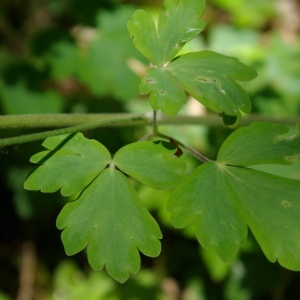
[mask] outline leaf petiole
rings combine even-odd
[[[209,162],[213,161],[209,159],[194,149],[171,137],[166,135],[159,132],[157,122],[157,111],[154,110],[153,113],[152,128],[152,132],[147,133],[147,134],[140,139],[140,141],[144,141],[148,140],[153,137],[160,137],[169,141],[179,147],[179,146],[183,148],[187,151],[193,156],[199,160],[204,163]]]
[[[213,161],[209,159],[202,154],[200,153],[196,150],[190,147],[175,139],[171,137],[164,134],[160,133],[157,131],[155,135],[156,136],[166,139],[173,142],[174,143],[183,148],[187,151],[193,156],[199,160],[204,163]]]
[[[152,127],[153,133],[155,136],[158,132],[157,125],[157,111],[153,110],[153,122]]]

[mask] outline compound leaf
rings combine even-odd
[[[277,260],[283,266],[292,270],[300,270],[300,240],[300,181],[274,175],[244,167],[250,164],[267,162],[283,164],[287,156],[300,155],[299,138],[299,132],[294,133],[292,137],[288,128],[282,125],[276,125],[260,122],[235,131],[225,142],[221,148],[217,161],[206,163],[200,166],[185,179],[175,190],[169,201],[169,209],[171,213],[171,219],[174,225],[181,229],[196,221],[196,235],[201,244],[205,247],[212,248],[225,262],[233,259],[239,247],[244,244],[247,232],[246,225],[250,228],[268,259],[273,262]],[[249,144],[251,140],[256,145],[258,150],[252,153]],[[233,155],[231,151],[236,151]]]
[[[191,40],[203,30],[205,26],[205,22],[200,19],[204,11],[205,1],[201,0],[168,0],[164,2],[164,11],[159,14],[158,25],[156,29],[154,21],[150,14],[142,10],[137,10],[133,16],[133,20],[128,22],[128,30],[135,46],[145,57],[155,65],[161,67],[173,58],[187,42]]]
[[[111,159],[110,152],[101,144],[94,140],[90,140],[85,138],[82,133],[55,136],[47,138],[43,143],[43,146],[48,149],[32,156],[30,161],[39,165],[36,169],[31,172],[24,183],[24,187],[29,190],[40,190],[49,193],[58,191],[60,188],[62,196],[69,196],[81,191],[107,166]]]
[[[152,108],[157,112],[160,108],[163,113],[170,117],[176,116],[180,109],[183,104],[185,104],[187,98],[185,92],[179,83],[176,79],[171,73],[164,69],[156,68],[150,68],[142,79],[140,87],[140,93],[144,95],[151,93],[149,98]]]
[[[59,215],[57,221],[57,228],[64,229],[62,233],[62,240],[67,254],[72,255],[87,247],[87,253],[89,262],[92,268],[96,270],[100,270],[105,266],[108,273],[117,280],[121,282],[126,281],[130,273],[136,273],[140,267],[140,259],[138,249],[147,256],[157,256],[160,251],[160,242],[158,241],[162,236],[158,225],[147,210],[142,204],[135,191],[126,178],[121,172],[113,168],[107,168],[85,189],[76,201],[68,203],[63,209]]]
[[[218,161],[231,165],[245,166],[261,164],[283,164],[287,165],[292,163],[293,158],[296,156],[300,157],[300,124],[298,124],[298,128],[293,130],[284,125],[261,122],[254,122],[249,126],[238,129],[229,136],[220,149],[218,155]]]
[[[144,184],[156,189],[160,189],[175,188],[186,174],[186,166],[185,162],[173,154],[177,151],[175,146],[169,143],[162,141],[151,142],[149,141],[143,141],[130,144],[120,149],[115,155],[113,161],[120,170],[134,178],[140,181]]]
[[[176,115],[186,100],[185,90],[209,109],[219,113],[223,118],[225,125],[234,126],[239,120],[241,116],[241,111],[248,113],[251,109],[251,102],[247,93],[236,81],[247,81],[256,77],[256,71],[233,58],[210,51],[203,51],[185,54],[176,57],[184,45],[202,31],[205,24],[200,18],[204,10],[204,1],[194,0],[164,0],[164,11],[159,14],[157,27],[150,14],[142,10],[137,10],[134,14],[132,20],[128,22],[128,30],[135,46],[141,53],[153,63],[155,67],[148,70],[147,74],[143,78],[140,87],[141,94],[145,95],[150,93],[150,100],[153,110],[161,109],[163,113],[171,117]]]
[[[226,118],[230,117],[239,117],[240,111],[249,112],[251,108],[251,103],[248,95],[244,89],[235,80],[243,81],[250,80],[256,77],[256,71],[240,62],[237,59],[219,54],[212,51],[201,51],[183,55],[170,62],[166,67],[180,83],[184,89],[205,106],[214,111],[225,115]]]

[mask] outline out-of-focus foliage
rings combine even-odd
[[[92,300],[107,299],[107,300],[130,299],[163,299],[161,291],[159,289],[159,280],[156,278],[154,273],[146,269],[130,280],[126,287],[125,285],[121,286],[103,272],[84,272],[72,261],[64,260],[57,267],[53,277],[53,291],[46,300],[79,300],[83,299]]]
[[[234,23],[240,26],[249,26],[257,28],[261,28],[263,26],[273,18],[276,16],[276,7],[273,0],[263,0],[265,1],[257,0],[248,1],[246,0],[211,0],[211,2],[221,9],[223,9],[230,14],[231,20]]]
[[[39,150],[39,142],[34,144],[1,150],[0,157],[1,166],[0,177],[1,198],[0,209],[0,300],[14,300],[27,287],[19,276],[26,274],[34,281],[29,287],[33,293],[33,299],[42,300],[83,299],[182,299],[186,300],[201,299],[290,299],[300,299],[299,274],[288,271],[267,261],[258,247],[254,238],[250,237],[232,264],[224,265],[213,253],[199,247],[194,238],[194,227],[189,227],[181,232],[171,229],[166,203],[171,191],[158,191],[133,183],[145,205],[149,208],[161,226],[164,236],[161,256],[155,259],[142,258],[142,271],[123,285],[117,284],[103,272],[95,273],[87,267],[85,255],[78,255],[66,262],[59,234],[55,227],[55,219],[65,202],[56,195],[44,195],[41,203],[40,194],[23,190],[22,186],[29,167],[28,158]],[[138,94],[138,84],[146,69],[145,61],[131,43],[125,24],[136,7],[142,7],[157,16],[162,1],[74,0],[51,0],[47,1],[27,0],[1,0],[0,5],[0,114],[79,112],[146,112],[151,110],[147,100]],[[252,111],[264,115],[293,117],[300,115],[300,47],[299,2],[292,0],[208,0],[204,15],[207,25],[202,36],[183,49],[211,50],[235,57],[256,69],[259,75],[256,79],[244,85],[252,101]],[[214,160],[220,146],[232,130],[202,126],[194,127],[165,127],[163,131],[196,148]],[[125,144],[135,141],[144,134],[144,129],[120,129],[115,128],[89,132],[87,136],[99,139],[111,152],[115,152]],[[273,174],[300,178],[300,165],[297,161],[291,166],[269,166]],[[197,101],[189,100],[183,109],[185,113],[194,114],[206,113]],[[36,252],[25,251],[23,246],[28,240],[35,245]],[[2,130],[0,137],[23,132]],[[26,268],[21,264],[32,256],[34,263]],[[192,158],[187,157],[191,169],[198,164]]]
[[[300,108],[299,94],[300,92],[299,84],[300,76],[299,68],[300,60],[300,41],[298,39],[291,43],[284,40],[284,37],[279,35],[278,32],[270,32],[268,36],[263,36],[256,30],[249,28],[237,28],[230,25],[220,26],[222,25],[214,25],[208,38],[208,46],[215,50],[228,55],[236,56],[253,65],[258,72],[258,78],[248,84],[248,90],[253,96],[252,98],[255,111],[266,114],[274,114],[278,116],[291,116],[299,114]]]

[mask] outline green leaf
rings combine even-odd
[[[292,270],[300,270],[300,225],[299,221],[300,213],[300,181],[282,177],[243,167],[253,163],[267,163],[286,164],[285,157],[300,154],[298,124],[298,131],[291,133],[288,128],[282,125],[277,125],[259,122],[236,131],[225,141],[219,153],[218,161],[206,163],[197,168],[176,188],[168,203],[172,222],[176,227],[184,228],[195,221],[197,238],[203,246],[212,249],[225,261],[232,261],[238,250],[245,242],[248,225],[268,259],[273,262],[277,260],[283,266]],[[257,151],[251,152],[250,141],[255,144]]]
[[[107,166],[111,159],[110,153],[103,145],[96,141],[87,139],[81,133],[62,135],[48,138],[43,142],[43,146],[48,149],[32,156],[30,160],[33,163],[39,164],[39,167],[32,171],[24,183],[24,187],[29,190],[40,190],[47,193],[55,192],[60,189],[63,196],[69,196],[81,191]]]
[[[143,141],[130,144],[120,149],[114,156],[113,161],[120,170],[134,178],[140,181],[144,184],[156,189],[162,189],[175,188],[186,174],[186,165],[184,161],[174,155],[176,151],[176,147],[169,143],[161,141],[152,142],[148,141]]]
[[[142,79],[140,87],[140,92],[143,96],[150,93],[149,99],[153,110],[157,111],[161,109],[163,113],[168,116],[172,117],[176,116],[179,111],[181,107],[186,101],[186,95],[182,87],[171,73],[166,70],[158,68],[150,68]]]
[[[211,51],[201,51],[199,52],[185,54],[172,61],[166,66],[166,70],[170,71],[186,91],[208,108],[218,113],[233,117],[239,117],[240,111],[249,112],[251,108],[251,103],[248,95],[240,85],[235,80],[244,81],[250,80],[256,77],[256,71],[240,62],[237,59],[219,54]]]
[[[204,22],[200,20],[204,7],[204,1],[194,0],[164,0],[164,12],[159,14],[157,28],[152,17],[146,12],[138,9],[133,16],[133,20],[128,22],[128,29],[134,44],[138,50],[156,66],[148,70],[147,74],[143,78],[140,87],[141,94],[145,95],[150,93],[150,100],[152,107],[156,111],[160,109],[168,116],[175,116],[186,101],[185,90],[209,109],[219,113],[223,118],[225,124],[232,127],[239,121],[242,111],[248,113],[251,109],[251,102],[246,92],[236,81],[250,80],[257,76],[255,70],[243,64],[236,59],[209,51],[190,53],[175,57],[185,44],[201,32],[204,27]]]
[[[22,79],[18,80],[15,84],[7,84],[4,80],[0,79],[0,88],[1,104],[6,115],[7,114],[32,114],[55,113],[60,113],[63,108],[63,99],[60,94],[51,90],[35,90],[29,87],[27,83]]]
[[[210,162],[202,165],[189,175],[176,189],[169,200],[168,207],[171,214],[171,221],[174,226],[178,228],[183,228],[195,222],[196,232],[197,238],[202,246],[206,248],[213,248],[223,261],[228,262],[233,261],[238,251],[239,247],[245,243],[247,232],[247,228],[246,223],[240,214],[235,192],[222,172],[216,163]]]
[[[44,59],[49,63],[51,70],[51,76],[56,80],[60,80],[74,76],[78,67],[79,54],[79,50],[76,44],[64,41],[61,41],[54,44],[49,52]]]
[[[135,191],[126,178],[121,172],[115,169],[109,152],[103,145],[96,141],[87,139],[80,133],[68,135],[63,135],[49,138],[44,141],[43,146],[48,149],[33,156],[30,161],[41,165],[30,174],[25,183],[26,189],[39,190],[46,192],[55,192],[61,188],[62,195],[67,196],[81,192],[76,200],[66,205],[61,212],[57,220],[57,227],[64,230],[62,234],[62,240],[67,254],[72,255],[87,247],[89,264],[96,270],[100,270],[106,265],[107,272],[118,281],[123,282],[128,278],[130,273],[136,273],[140,267],[140,258],[138,249],[147,256],[157,256],[160,251],[160,243],[161,233],[158,225],[147,210],[142,204]],[[171,177],[167,183],[174,184],[173,179],[179,181],[180,171],[171,169],[174,167],[181,167],[183,163],[173,156],[174,149],[170,150],[162,147],[148,147],[153,142],[146,142],[146,156],[151,155],[150,151],[157,151],[162,157],[160,161],[167,160],[163,167],[164,171],[169,173]],[[120,164],[125,163],[122,159],[122,151],[127,156],[126,149],[120,149]],[[142,156],[137,146],[137,156]],[[136,175],[143,177],[143,171]],[[129,157],[132,153],[127,148]],[[170,146],[166,142],[165,147]],[[131,150],[135,150],[134,144]],[[148,180],[152,180],[150,175]],[[106,168],[109,163],[110,167]]]
[[[158,25],[156,29],[154,21],[150,14],[142,10],[137,10],[133,16],[133,20],[128,22],[128,30],[135,46],[145,57],[155,65],[161,67],[175,56],[185,44],[201,32],[205,26],[205,22],[200,19],[204,11],[205,1],[201,0],[166,0],[164,3],[164,11],[159,14]]]
[[[263,165],[256,165],[250,167],[254,169],[264,172],[276,175],[283,177],[299,180],[300,180],[300,160],[295,160],[293,164],[291,165],[277,165],[273,164]]]
[[[169,209],[172,213],[171,220],[175,227],[183,228],[196,221],[196,234],[199,241],[203,246],[214,250],[223,261],[233,261],[238,250],[245,242],[247,232],[246,225],[248,225],[268,259],[273,262],[277,259],[282,266],[294,270],[300,270],[300,225],[299,221],[300,211],[299,197],[300,193],[300,181],[284,178],[254,170],[228,166],[211,162],[199,167],[177,188],[169,201]]]
[[[110,12],[106,11],[99,14],[98,23],[99,32],[94,32],[97,34],[87,46],[87,51],[82,52],[77,67],[77,75],[82,82],[95,94],[101,96],[113,95],[116,99],[126,100],[134,98],[138,95],[138,87],[140,80],[139,76],[132,71],[128,66],[129,59],[143,59],[132,43],[128,35],[126,28],[126,24],[133,12],[133,8],[124,6]]]
[[[260,164],[280,164],[287,165],[292,163],[295,156],[300,156],[300,123],[297,128],[291,129],[285,125],[260,122],[253,122],[250,126],[237,129],[234,133],[231,134],[223,144],[219,151],[217,161],[231,165],[246,166]]]
[[[135,191],[121,172],[112,168],[108,168],[101,173],[83,192],[76,201],[67,204],[63,209],[57,219],[57,227],[64,230],[62,233],[62,240],[67,254],[72,255],[87,247],[87,251],[89,262],[93,269],[100,270],[105,266],[108,273],[117,280],[121,282],[126,281],[130,273],[136,273],[140,267],[140,259],[138,249],[147,256],[157,256],[160,252],[160,242],[158,241],[162,236],[159,228],[157,224],[150,214],[142,204]]]
[[[278,261],[281,265],[291,270],[300,270],[300,224],[299,220],[300,214],[300,181],[284,178],[254,170],[234,167],[227,167],[225,171],[230,184],[235,190],[239,199],[241,207],[241,211],[248,225],[262,249],[268,259],[272,262]]]

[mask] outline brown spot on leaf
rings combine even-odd
[[[156,82],[152,79],[148,79],[147,78],[146,83],[154,83]]]
[[[206,82],[210,83],[214,83],[218,82],[214,79],[206,79],[199,76],[194,79],[197,81]]]

